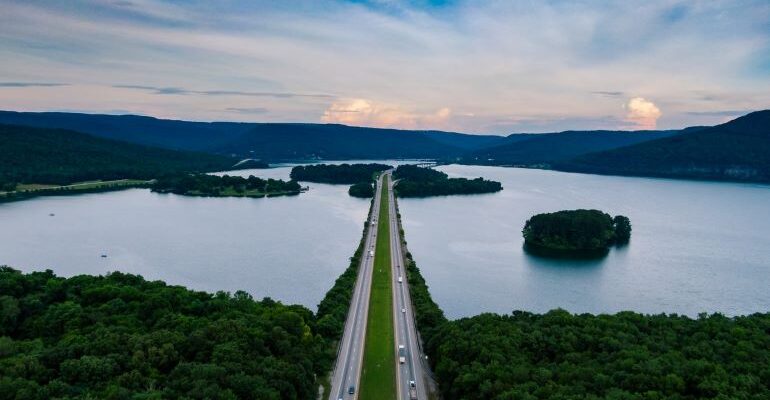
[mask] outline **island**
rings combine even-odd
[[[630,221],[627,217],[620,215],[612,217],[608,214],[598,210],[578,209],[539,214],[534,216],[527,220],[522,232],[525,240],[525,247],[528,251],[537,253],[541,255],[566,256],[590,256],[606,254],[611,245],[627,243],[630,239],[631,231]]]
[[[371,198],[374,196],[375,190],[372,182],[361,182],[352,185],[349,189],[348,192],[350,196],[362,198]]]
[[[256,198],[298,194],[304,190],[295,180],[288,181],[272,179],[263,179],[252,175],[247,178],[227,175],[220,176],[205,174],[173,174],[156,179],[150,186],[152,191],[160,193],[171,193],[180,195],[214,197],[251,197]]]
[[[398,180],[395,186],[396,195],[400,197],[419,197],[440,196],[464,194],[473,194],[492,193],[500,191],[503,189],[500,182],[486,180],[480,177],[475,179],[457,178],[449,178],[447,174],[437,170],[413,165],[402,165],[397,167],[393,174],[394,180]]]
[[[373,180],[374,175],[392,168],[392,166],[383,164],[372,163],[366,164],[345,164],[336,165],[330,164],[305,165],[293,167],[290,174],[291,180],[321,183],[342,184],[354,184]]]

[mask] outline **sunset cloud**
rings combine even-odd
[[[642,97],[634,97],[629,100],[626,106],[627,112],[627,121],[633,123],[637,129],[647,130],[656,128],[658,119],[660,118],[662,114],[659,108],[651,101],[649,101]]]
[[[380,103],[364,99],[347,99],[333,103],[323,114],[321,121],[327,123],[336,123],[350,125],[377,127],[385,128],[434,129],[444,126],[446,121],[451,117],[451,109],[444,107],[433,113],[422,114],[405,110],[397,105]]]

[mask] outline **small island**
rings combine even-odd
[[[554,212],[535,215],[526,222],[522,232],[525,240],[525,249],[538,255],[561,257],[583,257],[600,256],[606,254],[610,246],[628,243],[630,239],[631,229],[630,221],[627,217],[620,215],[612,217],[608,214],[598,210],[590,210],[581,209]]]
[[[249,197],[256,198],[298,194],[304,190],[295,180],[286,181],[273,179],[263,179],[252,175],[247,178],[227,175],[220,176],[204,174],[182,174],[178,175],[168,175],[154,181],[151,185],[152,191],[160,193],[171,193],[180,195],[214,197]]]
[[[366,198],[370,198],[374,197],[375,189],[373,185],[372,182],[361,182],[352,185],[348,191],[349,195],[353,197]]]
[[[430,168],[421,167],[414,165],[402,165],[395,169],[393,176],[395,180],[398,180],[395,187],[396,194],[400,197],[419,197],[440,196],[464,194],[475,194],[492,193],[500,191],[503,189],[500,182],[486,180],[480,177],[475,179],[457,178],[449,178],[447,174]]]
[[[392,166],[383,164],[369,163],[371,164],[342,164],[336,165],[328,164],[306,165],[293,167],[290,174],[291,180],[321,183],[342,184],[355,184],[372,180],[374,175],[392,168]]]

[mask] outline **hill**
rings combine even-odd
[[[583,154],[612,149],[651,140],[667,137],[674,135],[678,131],[641,131],[637,132],[619,131],[567,131],[558,133],[540,134],[522,134],[509,136],[506,142],[502,144],[475,151],[464,157],[464,162],[475,164],[508,165],[522,165],[549,164],[557,161],[570,159]]]
[[[726,180],[765,182],[770,181],[770,109],[751,113],[726,123],[709,128],[686,131],[679,135],[607,151],[584,155],[569,161],[556,164],[554,168],[567,171],[604,174]]]
[[[0,186],[16,183],[55,184],[59,185],[82,181],[131,178],[140,179],[150,179],[166,173],[216,171],[230,168],[236,161],[231,158],[200,153],[184,152],[154,148],[91,136],[83,133],[59,129],[52,129],[7,125],[0,125]]]
[[[130,115],[109,115],[43,112],[39,113],[0,111],[0,123],[49,128],[69,129],[101,137],[163,148],[245,156],[273,160],[326,159],[453,158],[474,150],[506,141],[504,137],[466,134],[436,131],[417,131],[356,127],[332,124],[196,122],[158,119],[149,117]]]

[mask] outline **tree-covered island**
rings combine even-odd
[[[471,194],[494,193],[502,190],[502,186],[500,182],[486,180],[480,177],[475,179],[457,178],[449,178],[447,174],[430,168],[426,168],[413,165],[401,165],[393,172],[394,180],[398,180],[395,187],[396,194],[400,197],[421,197],[438,196],[462,194]]]
[[[371,198],[374,196],[375,190],[374,186],[372,182],[361,182],[352,185],[349,189],[348,192],[350,196],[362,198]]]
[[[154,192],[194,196],[219,197],[253,197],[257,198],[266,196],[295,195],[304,190],[295,180],[286,181],[273,179],[263,179],[252,175],[247,178],[227,175],[219,176],[204,174],[179,174],[177,175],[168,175],[155,180],[151,187]]]
[[[544,255],[567,256],[596,255],[605,253],[612,244],[625,244],[630,240],[631,228],[630,220],[626,217],[621,215],[612,217],[608,214],[598,210],[590,210],[580,209],[554,212],[535,215],[526,222],[522,232],[525,240],[525,245],[528,250],[538,252]]]
[[[392,166],[383,164],[372,163],[368,164],[345,164],[336,165],[328,164],[306,165],[296,166],[292,168],[290,175],[291,179],[297,181],[338,184],[354,184],[373,180],[375,174],[392,168]]]

